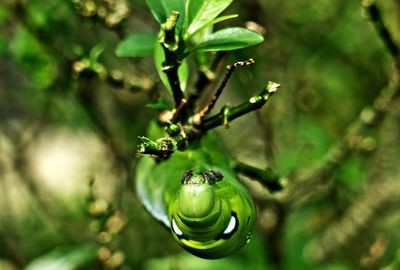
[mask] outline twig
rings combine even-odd
[[[171,121],[173,122],[171,123],[177,123],[181,114],[181,113],[185,107],[185,106],[187,103],[186,99],[182,98],[184,99],[181,99],[179,106],[177,107],[174,113]]]
[[[282,190],[283,186],[282,185],[280,176],[275,172],[272,168],[268,167],[264,169],[260,169],[241,162],[236,162],[234,165],[234,171],[240,174],[242,174],[251,178],[254,180],[259,182],[264,186],[271,192]]]
[[[216,91],[216,92],[208,104],[194,116],[194,123],[197,125],[201,125],[202,122],[204,118],[214,107],[216,103],[216,102],[222,93],[226,86],[226,85],[236,68],[240,66],[249,66],[253,64],[254,64],[254,60],[251,58],[246,61],[239,61],[227,66],[227,71],[220,85]]]
[[[225,59],[227,54],[226,52],[220,52],[222,51],[216,53],[216,55],[212,62],[211,67],[206,67],[202,69],[200,67],[199,77],[196,83],[195,88],[195,92],[191,94],[188,98],[188,103],[190,103],[194,104],[199,95],[209,84],[215,80],[216,76],[215,74],[218,74],[218,71],[222,68],[224,60]]]
[[[235,107],[230,108],[226,106],[222,109],[220,113],[209,118],[204,119],[200,127],[202,131],[206,131],[214,128],[218,126],[223,125],[227,126],[229,122],[243,115],[260,108],[266,103],[271,95],[275,93],[280,86],[280,84],[273,82],[269,82],[266,86],[264,90],[258,95],[251,97],[248,101],[241,104]]]
[[[395,61],[397,70],[400,70],[400,51],[398,46],[395,42],[386,26],[385,25],[382,18],[381,13],[375,2],[372,0],[362,0],[362,5],[366,10],[369,17],[383,42]]]

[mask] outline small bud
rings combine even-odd
[[[104,6],[100,6],[97,11],[97,15],[101,18],[106,18],[107,14],[108,14],[107,10]]]
[[[86,67],[85,63],[82,61],[75,61],[73,64],[73,68],[72,66],[74,73],[78,74],[82,72]]]
[[[360,115],[361,121],[362,121],[366,124],[371,125],[375,122],[377,115],[376,117],[376,113],[373,108],[369,107],[368,107],[364,109],[363,109]]]
[[[177,136],[181,131],[181,129],[179,125],[172,123],[171,123],[167,126],[166,131],[170,136]]]
[[[111,28],[112,27],[113,27],[117,24],[118,24],[119,21],[117,16],[113,14],[110,14],[106,17],[105,22],[106,20],[106,25]]]
[[[106,232],[102,231],[104,232],[100,232],[97,236],[97,241],[104,244],[107,243],[109,243],[112,239],[112,235],[110,233]]]
[[[175,113],[175,110],[170,111],[166,110],[163,110],[165,111],[161,111],[159,115],[159,122],[162,123],[167,123],[171,121]]]
[[[117,213],[116,213],[107,220],[106,225],[107,228],[110,233],[115,234],[121,231],[124,227],[126,223],[121,214]]]
[[[83,16],[87,17],[94,16],[92,15],[96,14],[97,7],[95,2],[90,0],[91,1],[86,1],[83,8],[84,8],[82,14]]]
[[[99,216],[106,213],[108,209],[109,205],[106,200],[101,199],[97,199],[97,200],[90,204],[88,210],[91,215],[95,216]]]
[[[362,0],[362,3],[361,1],[362,6],[366,8],[374,4],[373,0]]]
[[[111,252],[107,247],[104,246],[100,247],[100,248],[97,253],[98,258],[102,261],[104,261],[108,260],[111,256]]]
[[[98,220],[95,220],[91,221],[89,225],[89,229],[93,232],[97,233],[98,232],[102,229],[102,223]]]
[[[362,139],[361,144],[360,146],[361,150],[368,152],[375,150],[376,146],[376,142],[373,138],[369,137],[367,137]]]
[[[96,73],[97,73],[99,77],[104,79],[106,77],[107,73],[106,69],[105,68],[102,64],[98,63],[96,63],[93,68]]]
[[[106,263],[113,269],[115,269],[122,265],[125,260],[125,254],[121,251],[116,251],[112,256],[108,262]]]
[[[253,21],[248,21],[245,23],[245,27],[250,30],[254,31],[262,35],[265,35],[266,33],[266,29],[262,26]]]
[[[121,82],[122,81],[124,77],[122,71],[117,69],[115,69],[111,71],[111,75],[110,73],[112,79],[118,82]]]

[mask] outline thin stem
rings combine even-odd
[[[264,169],[260,169],[241,162],[237,162],[234,166],[234,171],[240,174],[242,174],[251,178],[259,182],[264,186],[271,192],[282,190],[283,186],[282,185],[280,176],[274,172],[273,168],[268,167]]]
[[[179,119],[179,117],[181,114],[181,113],[185,107],[185,106],[187,103],[186,99],[184,98],[182,98],[179,105],[176,109],[172,119],[172,123],[177,123]]]
[[[381,39],[392,56],[395,60],[398,69],[400,69],[400,50],[398,46],[395,42],[390,33],[388,29],[384,23],[382,18],[381,13],[375,2],[371,0],[362,0],[362,4],[379,35]]]
[[[216,91],[216,92],[208,104],[201,110],[196,114],[194,119],[196,124],[201,125],[202,122],[204,118],[214,107],[218,99],[222,93],[226,86],[226,85],[236,68],[240,66],[249,66],[253,64],[254,64],[254,60],[251,58],[246,61],[239,61],[227,66],[227,71],[220,85]]]
[[[201,70],[199,76],[198,80],[195,87],[198,92],[202,92],[203,89],[212,82],[213,82],[216,76],[215,75],[220,69],[221,68],[225,58],[226,58],[227,53],[225,52],[217,52],[217,53],[211,65],[211,67],[206,70]]]
[[[202,94],[205,90],[207,86],[211,84],[216,78],[222,68],[224,60],[227,54],[226,52],[217,52],[217,53],[213,60],[210,68],[206,67],[200,68],[199,75],[198,79],[195,85],[194,89],[189,95],[187,99],[186,109],[189,115],[193,115],[195,111],[198,107],[199,100]]]
[[[190,110],[195,111],[193,110],[197,107],[197,103],[200,96],[206,87],[216,79],[216,75],[214,74],[218,74],[221,68],[225,58],[227,54],[226,52],[217,52],[217,54],[214,59],[212,63],[210,68],[207,68],[207,70],[200,70],[199,75],[199,77],[196,83],[194,91],[190,94],[187,100],[188,105],[187,106]]]
[[[226,126],[233,120],[243,115],[260,108],[266,103],[271,95],[276,92],[280,85],[280,84],[273,82],[269,82],[266,86],[264,90],[258,95],[252,97],[246,102],[234,107],[230,107],[226,106],[222,109],[220,113],[209,118],[204,119],[200,127],[202,131],[206,131],[222,125]]]

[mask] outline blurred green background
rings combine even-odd
[[[362,138],[366,145],[362,151],[351,151],[329,175],[325,185],[315,184],[304,188],[314,191],[313,195],[283,210],[276,206],[274,195],[255,192],[260,205],[257,230],[252,242],[239,254],[222,260],[210,261],[195,258],[178,247],[168,232],[147,213],[137,199],[133,187],[133,175],[137,137],[145,134],[148,123],[157,116],[157,112],[144,106],[165,91],[150,58],[117,58],[113,52],[119,41],[131,33],[144,32],[154,33],[160,29],[143,1],[120,0],[1,0],[0,8],[0,269],[144,269],[148,270],[179,269],[213,270],[226,269],[316,269],[321,270],[370,269],[400,269],[400,240],[399,187],[385,184],[386,179],[400,179],[400,113],[395,108],[381,120],[382,124],[369,126]],[[219,105],[240,103],[259,91],[268,80],[279,82],[283,86],[267,106],[232,123],[230,129],[218,128],[224,144],[234,157],[261,168],[269,164],[281,175],[290,178],[294,173],[308,168],[323,158],[329,149],[339,141],[364,107],[371,105],[382,89],[388,86],[392,72],[392,59],[357,0],[317,1],[235,0],[225,14],[239,13],[239,19],[227,21],[216,27],[249,25],[249,21],[255,22],[265,33],[265,43],[229,54],[226,64],[252,57],[256,63],[251,68],[238,70],[231,79]],[[400,2],[396,0],[376,1],[386,24],[395,41],[400,45]],[[329,237],[329,232],[335,232],[338,237]]]

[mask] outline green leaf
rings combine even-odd
[[[187,32],[187,36],[190,37],[203,27],[214,19],[231,4],[234,0],[205,0],[200,8],[197,6],[194,8],[198,9],[196,14],[191,22],[188,22],[189,26]]]
[[[57,74],[56,62],[53,56],[47,53],[42,43],[39,42],[34,35],[22,27],[19,27],[15,33],[11,41],[9,41],[8,48],[15,59],[31,82],[39,89],[44,89],[52,84]]]
[[[187,87],[189,76],[190,71],[189,66],[187,60],[183,60],[181,65],[178,70],[178,75],[180,83],[180,84],[182,91],[185,91]]]
[[[155,64],[156,68],[161,80],[168,90],[171,95],[173,95],[171,86],[170,86],[167,75],[166,75],[162,69],[162,65],[165,60],[165,57],[163,49],[160,44],[157,44],[155,48],[154,57]],[[180,85],[183,92],[186,88],[189,76],[189,68],[188,64],[186,60],[183,60],[181,65],[178,70],[178,76],[180,83]]]
[[[180,15],[177,23],[177,27],[178,31],[182,28],[183,22],[185,21],[185,17],[186,1],[188,0],[163,0],[166,13],[167,17],[171,14],[172,11],[178,11]]]
[[[159,110],[172,110],[173,108],[173,107],[166,99],[162,98],[157,101],[157,102],[153,103],[149,103],[145,105],[147,106],[145,107]]]
[[[90,52],[89,58],[92,63],[97,63],[100,56],[102,54],[105,49],[105,45],[101,44],[98,44],[92,48]]]
[[[195,35],[191,37],[192,42],[196,43],[196,40],[198,43],[198,35],[203,36],[203,39],[200,41],[204,41],[204,39],[206,35],[203,35],[201,34],[203,33],[210,34],[212,33],[212,29],[211,26],[220,22],[230,19],[238,17],[238,14],[233,14],[229,15],[218,17],[211,21],[205,25],[195,33]],[[205,31],[209,29],[211,30],[209,31]]]
[[[163,24],[171,13],[173,11],[178,11],[180,15],[177,25],[178,30],[181,29],[185,16],[185,12],[186,0],[146,0],[146,2],[150,9],[153,15],[160,24]]]
[[[156,20],[161,24],[165,22],[166,18],[166,12],[162,0],[146,0],[146,2]]]
[[[84,246],[69,248],[58,248],[44,255],[33,260],[24,270],[74,270],[87,263],[94,259],[96,256],[97,247],[93,245],[84,245]]]
[[[235,27],[237,28],[229,28],[218,31],[208,36],[205,41],[200,44],[194,49],[200,51],[227,51],[240,49],[255,45],[263,41],[263,37],[259,34],[253,31],[243,28]]]
[[[120,57],[141,57],[150,56],[153,54],[155,45],[158,37],[154,34],[144,33],[137,33],[132,35],[131,35],[119,43],[115,51],[116,55]]]
[[[190,24],[191,23],[201,7],[203,3],[203,1],[195,0],[187,0],[186,5],[186,9],[185,14],[186,12],[185,21],[185,29],[187,29]]]

